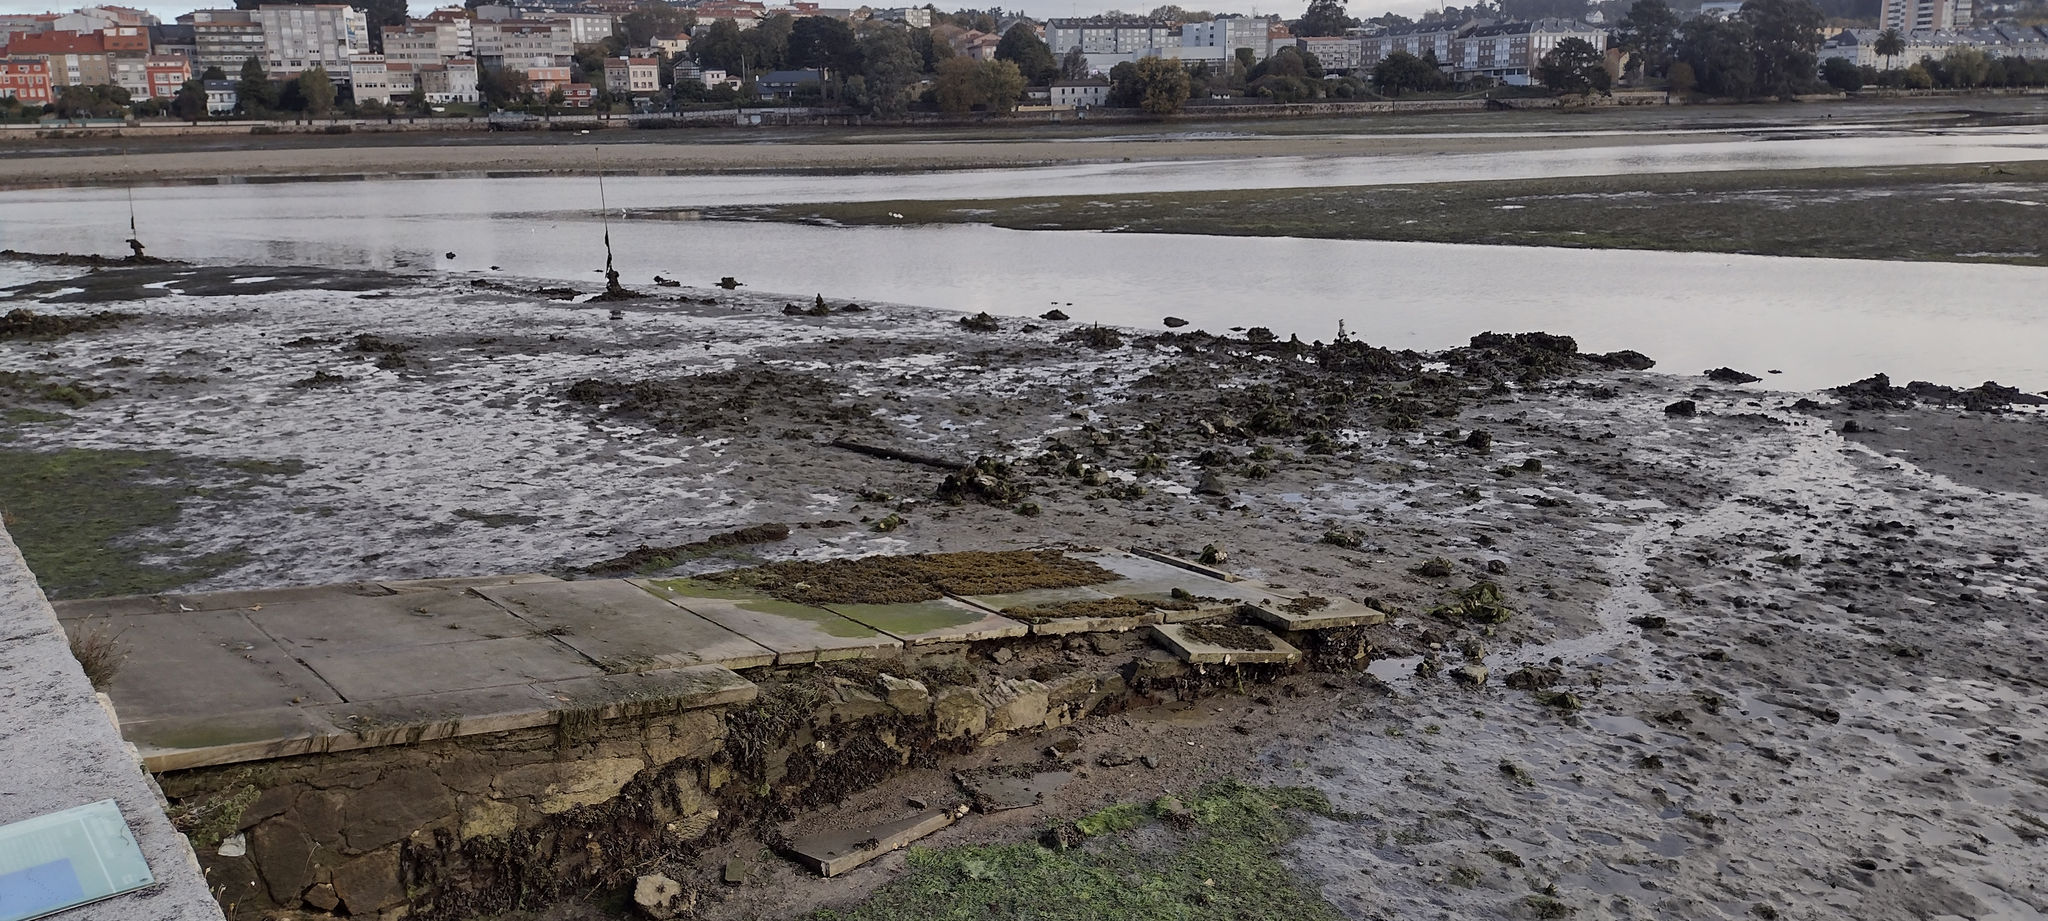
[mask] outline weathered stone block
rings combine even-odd
[[[289,812],[303,788],[295,784],[284,784],[263,791],[243,812],[236,826],[236,831],[246,831],[264,820]]]
[[[335,869],[333,875],[333,889],[350,915],[365,915],[391,907],[404,900],[405,894],[399,871],[399,862],[396,848],[387,848],[360,857]]]
[[[610,758],[566,764],[563,780],[547,788],[536,805],[544,814],[554,814],[578,807],[592,805],[611,799],[646,766],[640,758]]]
[[[250,856],[274,903],[285,908],[296,905],[302,892],[314,883],[313,864],[313,844],[303,827],[290,817],[280,817],[258,824],[250,834]]]
[[[920,681],[883,674],[878,677],[884,692],[884,698],[891,708],[905,716],[922,717],[931,713],[932,695],[926,685]]]
[[[333,912],[340,904],[340,899],[332,883],[317,883],[307,889],[302,898],[306,905],[323,912]]]
[[[461,810],[460,836],[465,839],[485,837],[497,837],[507,835],[518,827],[520,811],[514,804],[478,797],[464,799]]]
[[[936,731],[940,737],[949,739],[980,734],[987,729],[989,709],[978,691],[970,688],[948,687],[940,690],[935,699],[933,710]]]
[[[1037,728],[1045,723],[1049,702],[1049,689],[1043,683],[1028,679],[1001,679],[986,695],[989,706],[987,728],[993,732],[1011,732]]]
[[[353,853],[367,852],[401,840],[415,831],[451,816],[454,810],[453,796],[428,769],[413,768],[387,774],[372,785],[346,798],[341,808],[343,849]]]
[[[725,736],[725,723],[718,712],[699,710],[679,714],[667,721],[667,725],[651,730],[645,746],[649,763],[658,765],[678,760],[701,760],[711,757],[723,747]]]
[[[1132,666],[1131,681],[1136,684],[1168,680],[1188,674],[1188,665],[1171,653],[1157,649],[1148,649],[1137,658]]]
[[[834,722],[851,722],[892,713],[892,709],[881,697],[870,691],[848,682],[838,681],[835,690],[836,701],[825,705],[816,716],[821,725],[828,725]]]

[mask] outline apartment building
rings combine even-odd
[[[471,58],[456,58],[444,64],[428,65],[417,70],[418,85],[426,101],[431,104],[460,103],[474,103],[480,100],[478,88],[478,61]]]
[[[48,77],[53,87],[105,85],[113,82],[112,56],[107,53],[103,38],[97,33],[84,34],[68,31],[48,31],[39,33],[15,34],[8,43],[7,52],[10,57],[19,58],[25,57],[41,59],[48,64]]]
[[[232,10],[197,10],[180,18],[180,23],[191,26],[195,65],[200,72],[217,66],[224,74],[235,75],[249,58],[264,60],[264,30],[254,11]]]
[[[1880,22],[1882,27],[1898,29],[1902,31],[1935,31],[1965,28],[1971,24],[1973,13],[1972,0],[1884,0],[1881,11]]]
[[[574,50],[568,30],[553,23],[521,21],[479,22],[474,24],[475,56],[485,68],[494,70],[505,67],[516,69],[545,66],[567,66]]]
[[[334,4],[304,5],[267,5],[259,6],[257,18],[263,29],[265,66],[273,78],[289,78],[317,66],[332,74],[347,73],[350,57],[369,50],[369,31],[365,14],[346,5]]]
[[[604,59],[605,88],[615,96],[652,94],[659,90],[659,61],[654,58],[619,57]]]
[[[0,98],[13,98],[28,106],[41,106],[54,101],[54,88],[48,63],[42,59],[25,57],[0,58]]]

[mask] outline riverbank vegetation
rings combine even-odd
[[[1185,192],[956,201],[897,201],[736,207],[705,211],[706,218],[775,220],[842,225],[980,223],[1013,229],[1202,234],[1714,252],[1886,260],[1987,262],[2048,266],[2042,228],[2048,203],[2048,162],[1574,177],[1367,187]]]

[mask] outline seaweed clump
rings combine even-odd
[[[1014,607],[1003,610],[1004,615],[1015,619],[1033,622],[1077,618],[1140,617],[1164,610],[1179,611],[1197,610],[1198,605],[1191,601],[1146,599],[1127,596],[1115,596],[1101,599],[1086,599],[1046,605]]]
[[[787,539],[792,531],[787,524],[767,523],[716,534],[708,538],[665,547],[657,547],[644,544],[620,556],[590,564],[579,569],[582,573],[598,575],[615,575],[627,573],[668,569],[680,562],[722,550]]]
[[[1432,609],[1432,615],[1485,624],[1503,624],[1512,617],[1513,611],[1506,604],[1498,585],[1490,581],[1482,581],[1457,592],[1455,601]]]
[[[135,318],[134,314],[109,311],[103,311],[77,316],[56,316],[40,314],[26,308],[17,308],[0,317],[0,340],[20,338],[51,337],[112,327]]]
[[[946,595],[975,595],[1008,593],[1038,589],[1076,587],[1118,580],[1117,574],[1089,561],[1072,558],[1057,550],[1020,550],[881,556],[820,561],[790,561],[702,576],[701,581],[757,590],[780,600],[809,604],[888,604],[936,600]]]

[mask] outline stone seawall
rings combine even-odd
[[[1192,665],[1152,644],[1143,631],[1077,634],[915,647],[896,657],[750,671],[761,695],[751,703],[681,710],[652,699],[637,712],[602,721],[564,710],[555,726],[394,746],[170,772],[160,778],[179,811],[212,816],[193,837],[232,918],[257,918],[274,909],[295,908],[361,917],[451,919],[542,906],[565,897],[630,886],[636,874],[683,861],[743,830],[774,840],[773,824],[812,806],[832,803],[910,767],[931,767],[977,747],[1102,715],[1263,684],[1292,671],[1357,669],[1367,661],[1363,627],[1280,634],[1307,654],[1293,665]]]

